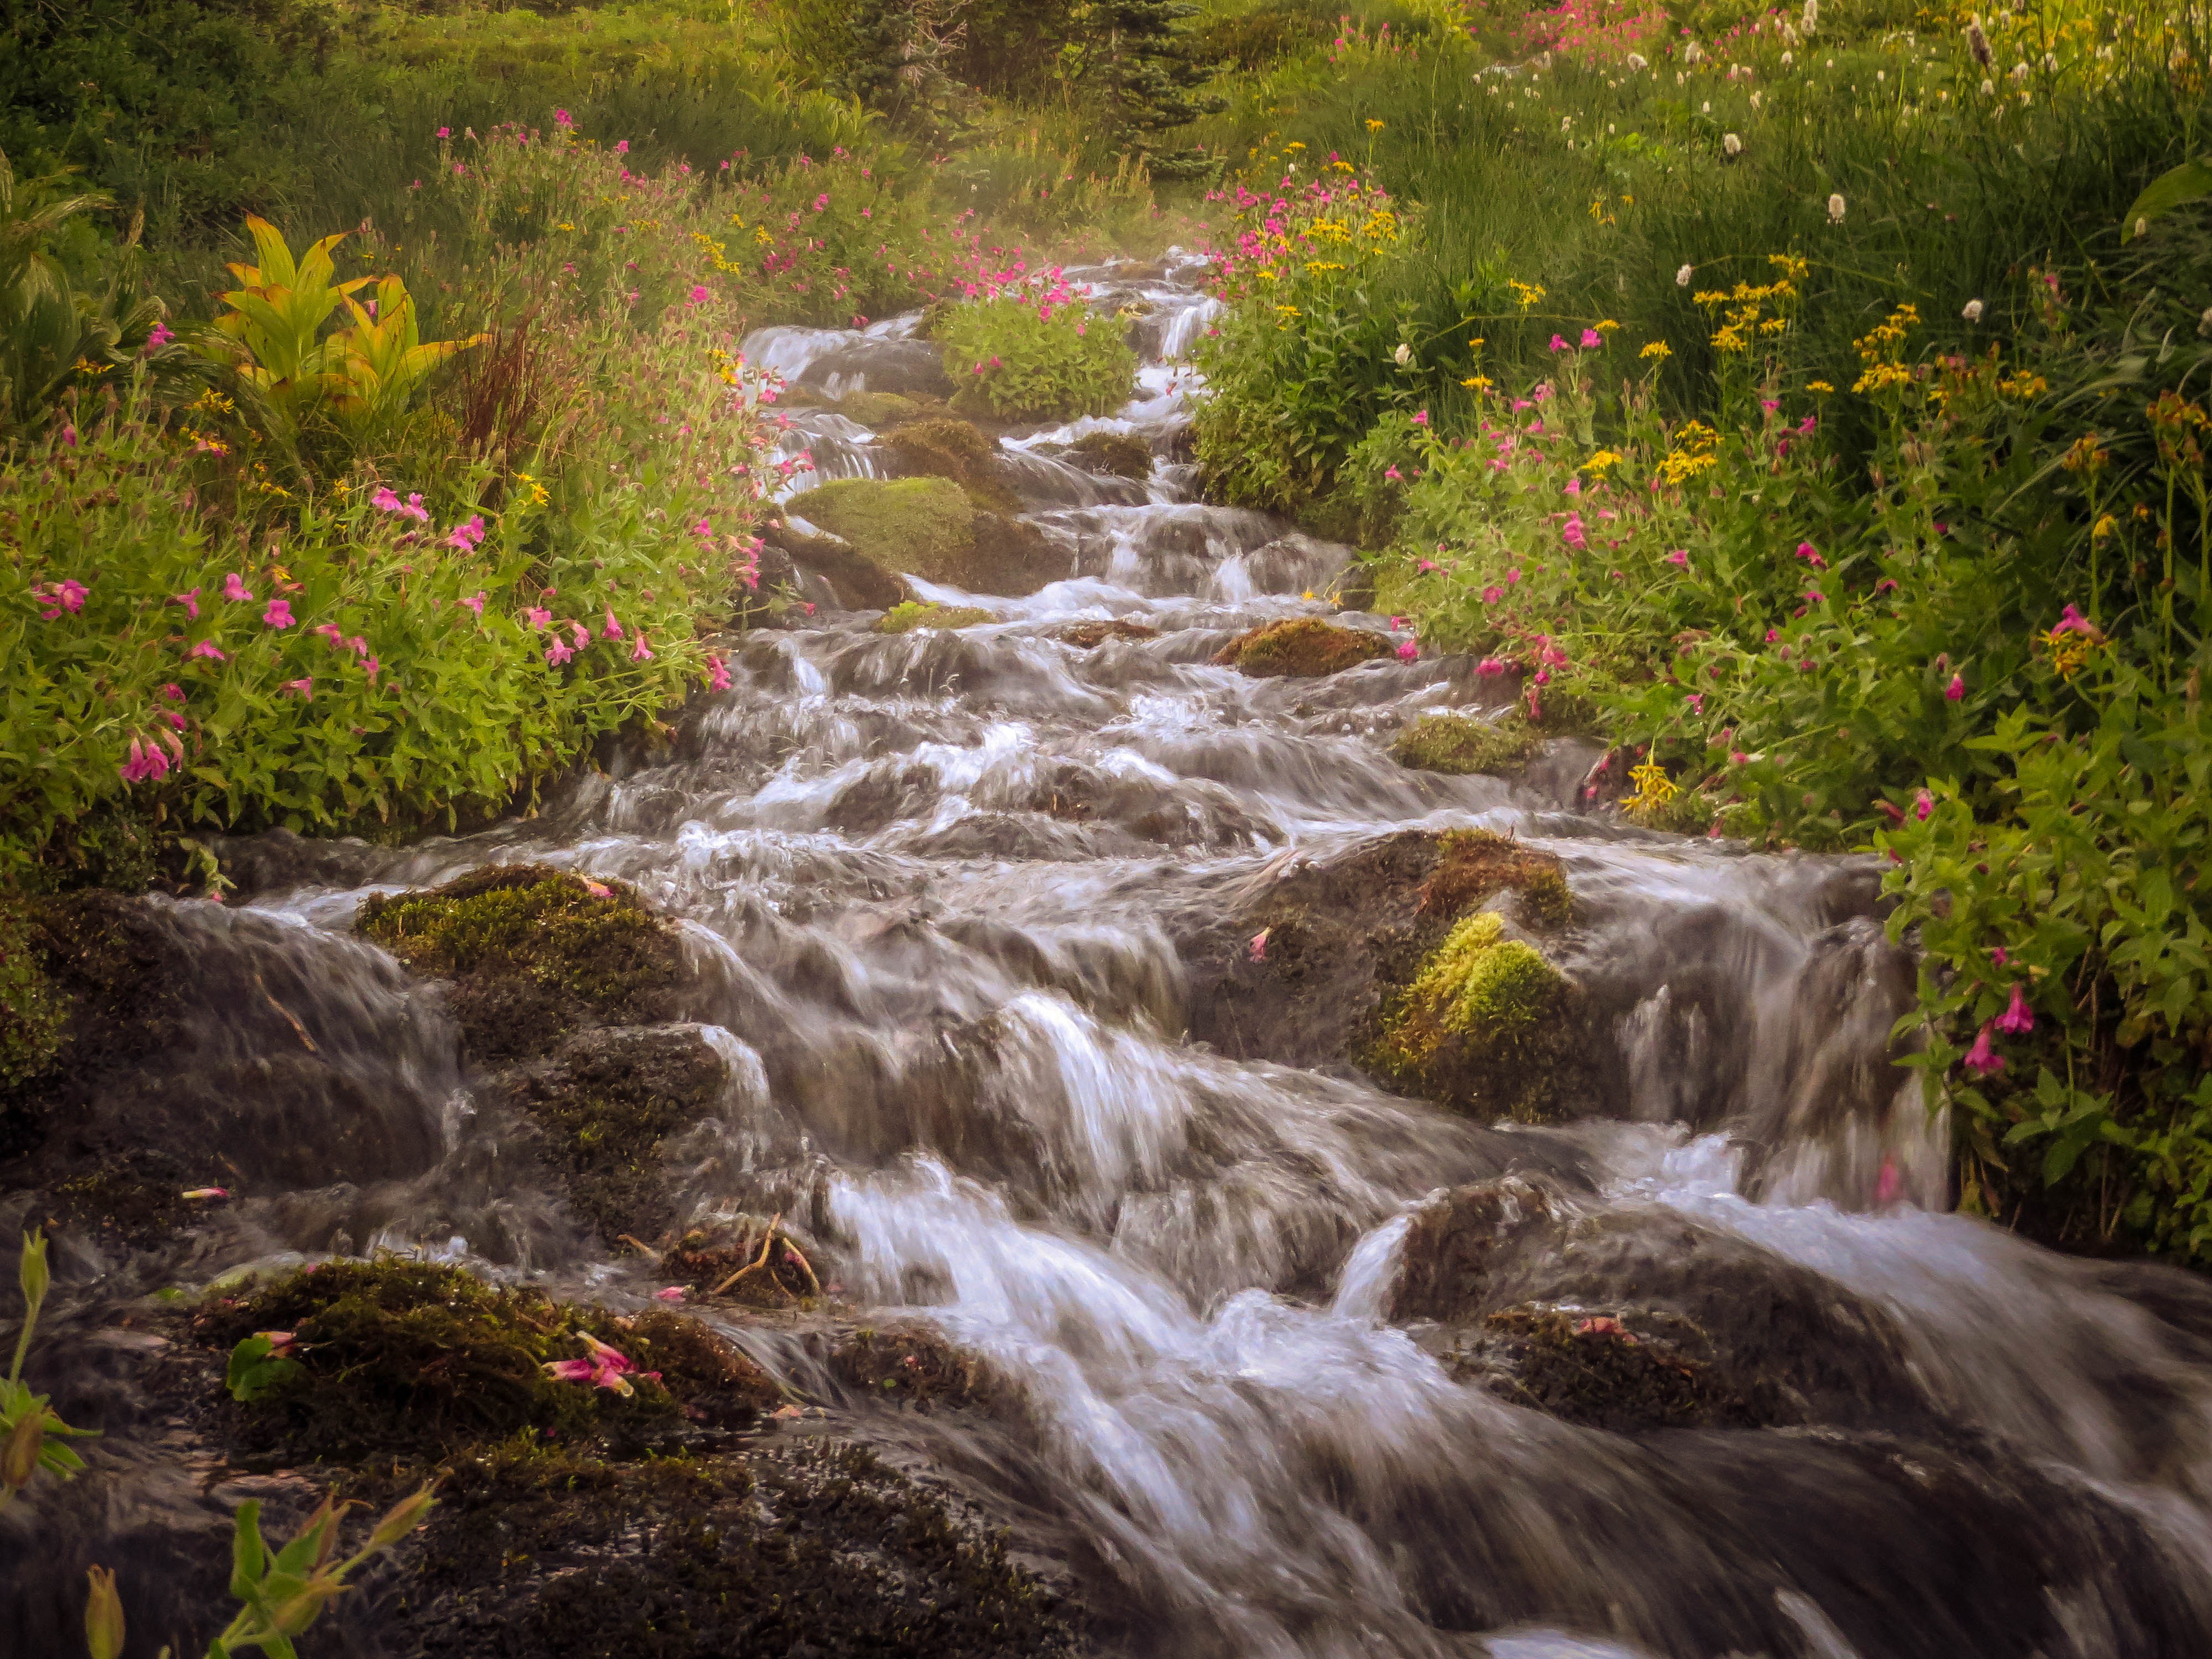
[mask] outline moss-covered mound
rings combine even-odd
[[[1481,911],[1464,916],[1423,960],[1409,981],[1384,997],[1379,1030],[1365,1048],[1366,1063],[1386,1079],[1473,1112],[1504,1114],[1526,1121],[1549,1121],[1558,1096],[1555,1072],[1571,1063],[1566,1014],[1571,994],[1566,979],[1531,944],[1505,936],[1504,921],[1495,912]]]
[[[1496,721],[1467,714],[1440,714],[1422,716],[1401,731],[1391,748],[1392,757],[1408,769],[1451,775],[1487,774],[1502,775],[1516,771],[1526,763],[1541,739],[1516,712]]]
[[[663,1145],[714,1114],[728,1077],[726,1063],[691,1026],[587,1030],[565,1043],[548,1066],[522,1072],[509,1083],[510,1097],[539,1129],[539,1155],[562,1182],[571,1205],[611,1247],[625,1233],[651,1238],[676,1223]]]
[[[840,538],[884,571],[981,592],[1021,597],[1067,574],[1066,556],[1056,551],[1034,527],[999,514],[977,508],[963,488],[947,477],[915,477],[895,480],[847,479],[832,481],[806,493],[794,506],[806,520]]]
[[[449,1006],[472,1055],[483,1060],[544,1054],[578,1029],[594,1025],[650,1024],[673,1017],[682,956],[675,932],[623,884],[603,884],[538,865],[487,866],[428,892],[371,896],[362,904],[356,927],[420,975],[455,981]]]
[[[873,631],[888,635],[903,634],[919,629],[956,629],[994,622],[994,613],[980,608],[953,606],[908,601],[893,607],[876,622]]]
[[[908,1325],[885,1330],[862,1328],[853,1333],[830,1354],[830,1369],[840,1380],[877,1398],[888,1399],[927,1413],[934,1407],[956,1407],[1004,1401],[1009,1397],[1008,1383],[983,1361],[926,1326]]]
[[[595,1659],[634,1653],[664,1659],[724,1659],[740,1655],[871,1656],[871,1659],[1047,1659],[1079,1650],[1075,1633],[1054,1595],[1008,1559],[1003,1540],[931,1498],[863,1449],[801,1443],[733,1457],[620,1466],[561,1451],[504,1448],[453,1465],[423,1547],[419,1611],[408,1620],[421,1653],[459,1658]]]
[[[1264,885],[1231,924],[1194,945],[1192,1035],[1237,1058],[1263,1058],[1300,1066],[1358,1065],[1394,1087],[1472,1114],[1544,1121],[1576,1109],[1589,1109],[1595,1036],[1584,1030],[1581,994],[1550,962],[1535,940],[1572,920],[1573,902],[1556,858],[1511,838],[1469,831],[1403,831],[1366,842],[1322,866],[1293,866]]]
[[[860,391],[848,393],[831,405],[837,413],[878,433],[904,422],[921,418],[933,404],[896,392]]]
[[[1153,465],[1152,451],[1140,440],[1130,434],[1100,431],[1087,434],[1069,447],[1069,459],[1091,471],[1140,483],[1150,477]]]
[[[1008,515],[1020,512],[1020,501],[1004,477],[999,447],[969,422],[954,419],[926,419],[902,425],[879,441],[902,476],[945,478],[960,485],[974,505],[981,510]]]
[[[279,1367],[241,1408],[243,1443],[292,1462],[313,1459],[349,1461],[385,1455],[435,1459],[459,1448],[529,1431],[575,1443],[605,1436],[623,1443],[701,1419],[743,1424],[780,1397],[772,1380],[696,1319],[658,1310],[627,1321],[604,1310],[558,1304],[535,1290],[493,1286],[458,1268],[391,1258],[368,1262],[331,1261],[309,1267],[240,1299],[215,1295],[194,1316],[195,1334],[223,1350],[259,1331],[290,1332],[289,1367]],[[553,1376],[546,1364],[591,1357],[586,1335],[615,1349],[634,1369],[620,1373],[630,1391]]]
[[[1325,676],[1390,653],[1392,647],[1385,636],[1370,630],[1341,628],[1315,617],[1298,617],[1270,623],[1237,636],[1213,658],[1215,663],[1256,678]]]
[[[762,585],[773,599],[780,586],[795,592],[827,591],[836,605],[848,609],[884,608],[902,603],[909,592],[903,581],[832,536],[805,535],[780,521],[763,526],[761,533],[766,548],[760,565]]]
[[[1082,649],[1093,649],[1109,640],[1141,641],[1158,637],[1158,629],[1116,618],[1074,623],[1058,630],[1053,636],[1060,641]]]

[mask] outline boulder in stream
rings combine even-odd
[[[948,478],[930,477],[895,480],[847,479],[826,483],[800,497],[795,507],[809,522],[831,533],[887,574],[912,576],[978,592],[1023,597],[1067,574],[1067,558],[1032,526],[997,513],[978,509],[963,487]]]
[[[1022,503],[1006,478],[998,446],[971,423],[956,418],[918,419],[898,427],[878,440],[902,476],[945,478],[960,485],[977,509],[1007,516],[1018,514]]]
[[[1519,773],[1544,740],[1515,709],[1509,708],[1501,717],[1491,718],[1478,711],[1425,714],[1414,720],[1401,731],[1391,746],[1392,757],[1408,769],[1454,775],[1478,774],[1508,775]]]
[[[1268,623],[1237,636],[1215,656],[1214,662],[1254,678],[1322,677],[1391,653],[1392,647],[1387,637],[1372,630],[1343,628],[1310,617],[1291,618]]]

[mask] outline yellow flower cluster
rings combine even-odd
[[[1678,794],[1678,787],[1662,767],[1654,761],[1648,759],[1630,770],[1629,776],[1636,786],[1635,791],[1623,800],[1623,807],[1632,812],[1653,810],[1665,806]]]
[[[1509,286],[1512,291],[1516,303],[1524,312],[1531,308],[1540,301],[1546,297],[1547,290],[1540,285],[1522,283],[1516,279],[1509,279]]]

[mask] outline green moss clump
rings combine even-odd
[[[902,634],[918,629],[957,629],[994,621],[992,612],[975,607],[945,606],[932,603],[906,601],[890,609],[874,623],[874,631],[887,635]]]
[[[1541,952],[1525,942],[1504,938],[1503,919],[1494,912],[1479,911],[1459,921],[1401,988],[1385,996],[1376,1035],[1364,1059],[1382,1075],[1427,1097],[1468,1110],[1499,1111],[1526,1122],[1549,1121],[1573,1078],[1566,1018],[1572,988]]]
[[[1218,665],[1233,666],[1249,677],[1316,677],[1331,674],[1389,653],[1392,648],[1385,636],[1370,630],[1340,628],[1316,617],[1298,617],[1270,623],[1236,637],[1212,659]]]
[[[1419,718],[1401,731],[1391,749],[1392,758],[1408,769],[1451,775],[1503,774],[1516,770],[1527,761],[1541,739],[1516,713],[1495,721],[1463,714],[1429,714]]]
[[[595,883],[544,866],[489,866],[429,892],[369,897],[361,908],[356,928],[419,974],[455,981],[449,1006],[473,1054],[483,1060],[546,1053],[569,1032],[591,1024],[650,1024],[672,1018],[682,958],[677,934],[623,884]]]
[[[1149,640],[1158,636],[1158,630],[1151,627],[1119,619],[1109,619],[1074,623],[1060,629],[1053,636],[1062,642],[1084,649],[1094,649],[1109,640],[1132,641]]]
[[[1090,470],[1136,482],[1144,482],[1152,476],[1154,458],[1149,446],[1131,434],[1100,431],[1086,434],[1070,446],[1069,456]]]
[[[906,474],[948,479],[960,485],[975,507],[1009,515],[1020,512],[1020,501],[1001,477],[999,447],[969,422],[953,419],[920,420],[902,426],[880,441]]]
[[[915,420],[924,414],[924,405],[913,398],[896,393],[860,391],[848,393],[833,404],[836,412],[872,430],[882,431],[902,422]]]
[[[627,1321],[602,1310],[558,1304],[532,1289],[495,1287],[456,1267],[395,1259],[312,1266],[239,1301],[213,1297],[195,1315],[194,1329],[205,1341],[225,1347],[260,1329],[291,1331],[299,1368],[245,1407],[247,1443],[290,1459],[356,1459],[385,1454],[433,1457],[526,1431],[575,1443],[602,1437],[629,1442],[680,1425],[690,1401],[708,1399],[720,1409],[690,1414],[747,1420],[777,1394],[767,1376],[695,1319],[659,1310]],[[637,1364],[630,1395],[550,1375],[544,1365],[586,1355],[585,1333],[617,1348]]]

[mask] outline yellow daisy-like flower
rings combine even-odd
[[[1652,342],[1642,348],[1638,355],[1641,358],[1663,362],[1674,355],[1667,343],[1661,340]]]
[[[1829,382],[1816,380],[1808,382],[1806,389],[1815,393],[1832,394],[1835,389]]]
[[[1381,120],[1370,118],[1366,123],[1367,129],[1372,133],[1384,130],[1385,123]]]
[[[1629,775],[1637,786],[1636,791],[1623,800],[1623,807],[1631,812],[1656,809],[1665,805],[1678,793],[1678,787],[1656,762],[1648,760],[1630,770]]]

